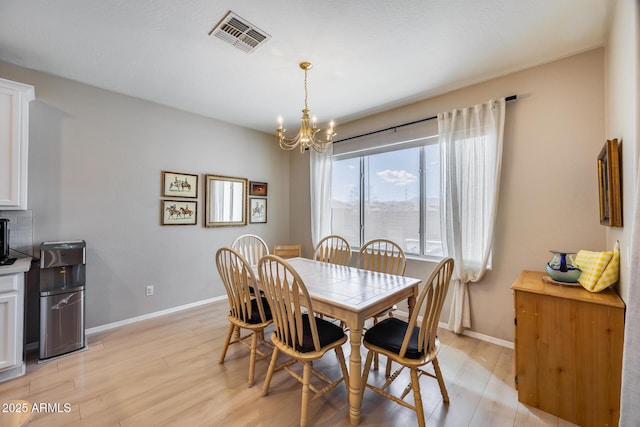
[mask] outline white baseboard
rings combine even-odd
[[[158,317],[192,308],[226,299],[226,295],[208,299],[147,314],[107,324],[85,330],[87,336],[89,335],[113,329],[122,326],[153,318]],[[514,350],[514,343],[504,340],[476,332],[467,330],[463,330],[462,335],[468,336],[477,339]],[[440,321],[438,327],[445,329],[450,330],[448,324]],[[398,313],[405,317],[408,317],[408,313],[399,310]]]
[[[463,330],[462,335],[468,336],[477,339],[514,350],[514,343],[504,340],[476,332],[467,330]],[[438,327],[443,329],[450,330],[449,325],[444,322],[439,322]],[[396,312],[400,314],[406,319],[408,317],[408,313],[400,310]]]
[[[477,339],[494,344],[514,350],[514,343],[512,342],[490,336],[476,332],[468,330],[463,330],[462,335],[468,336]],[[439,322],[439,327],[444,329],[451,330],[448,325],[448,324],[443,322]]]
[[[197,307],[203,305],[227,299],[226,295],[216,297],[187,304],[139,316],[91,328],[85,330],[85,334],[89,335],[113,329],[122,326],[145,320],[154,318],[181,311]]]

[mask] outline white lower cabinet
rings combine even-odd
[[[17,354],[17,350],[18,346],[16,342],[17,336],[16,326],[17,320],[17,293],[12,293],[0,294],[0,370],[7,368],[12,368],[17,365],[19,358]]]
[[[15,377],[24,373],[25,368],[23,354],[24,347],[23,343],[24,331],[24,273],[14,273],[16,274],[0,275],[0,381]]]

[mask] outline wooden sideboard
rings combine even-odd
[[[513,284],[515,319],[515,377],[519,401],[582,426],[617,426],[619,417],[625,306],[622,300],[611,287],[599,293],[591,293],[580,287],[554,285],[542,282],[543,272],[523,271]]]

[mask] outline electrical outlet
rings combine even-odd
[[[146,296],[152,296],[154,293],[154,286],[150,285],[151,286],[146,286]]]

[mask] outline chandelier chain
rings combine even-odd
[[[304,84],[305,96],[304,100],[305,110],[308,110],[308,98],[307,79],[307,73],[308,71],[305,67],[304,72],[305,73],[304,80]]]

